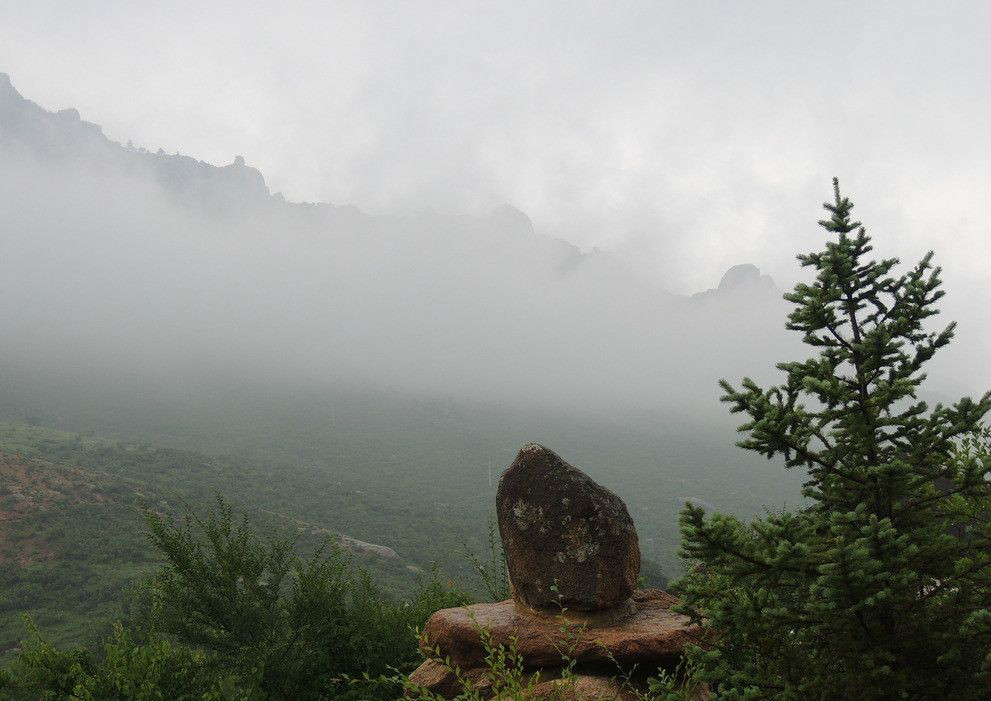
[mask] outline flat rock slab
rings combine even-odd
[[[511,600],[501,602],[440,610],[431,616],[423,631],[426,643],[420,646],[429,657],[434,646],[440,647],[440,658],[449,656],[452,664],[466,670],[481,666],[485,656],[479,628],[488,630],[493,645],[509,645],[512,637],[527,667],[556,667],[562,664],[561,643],[567,634],[561,630],[565,622],[561,617],[535,615]],[[637,664],[641,669],[648,665],[669,666],[676,664],[685,646],[703,641],[700,627],[687,625],[688,618],[670,610],[678,598],[657,589],[636,590],[624,615],[615,620],[598,621],[593,617],[586,621],[567,623],[574,647],[571,656],[579,663],[611,663],[610,656],[623,666]]]
[[[636,530],[626,507],[620,498],[548,449],[534,442],[522,447],[511,466],[501,475],[496,500],[498,524],[505,552],[514,598],[537,610],[556,610],[560,605],[572,610],[593,611],[612,608],[623,604],[635,588],[640,566],[640,553]]]

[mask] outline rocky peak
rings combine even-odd
[[[58,118],[67,122],[82,122],[81,116],[78,110],[74,108],[66,108],[56,112],[55,115]]]
[[[774,284],[770,276],[762,274],[757,266],[747,263],[733,266],[726,271],[721,279],[717,289],[721,291],[760,288],[773,288]]]
[[[56,167],[74,161],[103,172],[115,171],[132,176],[138,172],[148,174],[166,189],[183,201],[215,211],[224,209],[217,204],[230,205],[238,209],[269,204],[270,196],[262,174],[256,169],[247,166],[242,156],[236,156],[230,165],[219,167],[180,154],[169,155],[161,148],[155,153],[134,146],[129,142],[124,146],[107,138],[99,125],[84,120],[77,109],[71,107],[51,112],[22,97],[14,87],[8,74],[0,72],[0,143],[7,141],[23,152],[31,153]]]
[[[709,300],[728,300],[740,298],[765,297],[779,297],[780,293],[770,275],[762,274],[758,267],[752,264],[747,263],[735,265],[728,269],[721,278],[717,288],[711,289],[691,295],[693,299],[702,301]]]
[[[508,204],[502,204],[492,210],[490,217],[499,227],[516,232],[520,232],[528,234],[533,234],[534,230],[532,222],[528,215],[522,211]]]
[[[0,73],[0,111],[0,118],[4,118],[6,110],[15,104],[27,102],[17,90],[14,86],[8,73]]]

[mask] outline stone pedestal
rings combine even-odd
[[[420,647],[428,659],[409,677],[412,683],[450,699],[460,694],[466,682],[487,698],[494,695],[484,646],[514,648],[529,675],[538,675],[533,697],[549,696],[574,701],[631,701],[637,697],[630,685],[642,684],[648,675],[677,667],[686,644],[701,642],[702,630],[671,609],[678,599],[659,589],[634,590],[640,562],[637,534],[625,505],[617,496],[543,446],[526,444],[500,479],[496,509],[512,586],[512,600],[437,611],[426,623]],[[573,660],[572,676],[562,680],[562,668]],[[631,675],[627,684],[617,680],[624,674]]]

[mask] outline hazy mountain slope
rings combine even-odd
[[[480,548],[493,505],[495,483],[521,444],[533,439],[555,447],[627,500],[640,532],[644,554],[672,573],[678,570],[677,512],[684,500],[694,498],[743,516],[758,513],[766,506],[795,502],[802,475],[735,449],[732,417],[705,427],[675,417],[617,421],[591,420],[584,416],[509,409],[490,403],[456,402],[356,389],[329,390],[203,378],[195,383],[157,387],[137,380],[108,383],[99,378],[33,377],[5,366],[0,374],[0,418],[57,426],[61,429],[150,442],[205,454],[218,464],[235,466],[251,480],[194,481],[184,495],[210,498],[216,489],[251,504],[255,504],[395,549],[403,560],[425,568],[435,561],[466,587],[472,580],[460,547],[462,540]]]
[[[7,186],[0,193],[0,240],[7,268],[0,289],[8,304],[0,309],[0,325],[9,339],[4,356],[61,363],[67,348],[73,365],[175,377],[182,372],[215,368],[326,385],[346,381],[440,396],[497,400],[605,414],[628,411],[708,412],[718,376],[751,374],[766,366],[767,351],[786,345],[779,295],[771,288],[741,297],[735,289],[721,293],[702,311],[694,300],[678,297],[636,278],[615,259],[602,252],[582,253],[569,244],[537,234],[524,214],[504,205],[485,218],[425,212],[407,216],[366,216],[354,208],[292,203],[268,193],[261,175],[240,161],[220,168],[185,157],[151,153],[113,143],[71,109],[53,114],[22,98],[6,79],[0,81],[0,176]]]
[[[573,417],[512,413],[494,406],[451,403],[382,394],[311,391],[203,383],[149,396],[134,385],[65,384],[28,378],[19,385],[0,372],[0,417],[28,410],[27,420],[82,429],[82,433],[0,421],[0,516],[4,521],[0,550],[0,642],[9,646],[23,633],[18,614],[28,610],[55,637],[75,640],[92,634],[113,614],[135,580],[154,566],[137,507],[140,498],[159,511],[182,509],[186,503],[202,511],[219,491],[265,529],[296,531],[312,545],[328,534],[343,532],[376,548],[345,540],[345,544],[387,590],[408,591],[433,562],[462,588],[476,586],[462,544],[482,552],[487,518],[491,518],[496,480],[520,443],[533,438],[563,448],[570,458],[625,499],[637,525],[644,555],[670,574],[678,571],[676,510],[688,499],[745,515],[759,512],[765,504],[793,503],[802,476],[733,450],[729,429],[719,441],[687,425],[604,425]],[[104,428],[118,435],[157,440],[174,448],[101,438],[92,431]]]
[[[725,284],[696,298],[679,297],[636,277],[617,259],[600,250],[587,253],[535,231],[527,216],[507,204],[482,217],[423,212],[400,216],[372,216],[345,205],[292,203],[268,192],[262,175],[239,159],[224,167],[114,143],[73,111],[49,112],[18,95],[8,80],[0,79],[0,248],[5,268],[0,280],[0,418],[68,431],[52,445],[70,446],[79,432],[166,447],[140,470],[149,490],[203,503],[219,490],[258,514],[274,512],[272,524],[310,524],[395,550],[398,563],[376,566],[395,588],[434,561],[466,587],[471,583],[460,542],[481,548],[498,475],[521,443],[538,439],[626,498],[637,524],[644,553],[671,574],[678,569],[677,511],[685,499],[746,515],[796,498],[801,477],[734,449],[733,421],[718,402],[718,377],[767,376],[775,361],[795,356],[795,341],[783,332],[784,305],[772,284]],[[68,464],[107,472],[116,457],[83,451]],[[742,281],[761,276],[747,267]]]

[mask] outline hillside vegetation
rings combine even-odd
[[[325,536],[338,534],[395,551],[395,558],[345,540],[352,554],[388,593],[399,595],[411,593],[436,563],[447,578],[470,592],[480,587],[462,545],[477,553],[486,551],[496,480],[516,447],[536,434],[551,445],[570,445],[574,461],[626,499],[638,527],[646,562],[645,572],[656,578],[679,572],[676,512],[687,498],[745,515],[759,513],[768,495],[779,504],[796,499],[800,480],[780,481],[766,462],[738,457],[729,440],[709,443],[701,432],[657,433],[553,419],[477,405],[367,393],[289,395],[286,391],[202,386],[197,393],[159,394],[154,403],[132,386],[100,389],[23,380],[3,386],[0,415],[27,417],[34,423],[58,422],[70,431],[13,421],[0,422],[0,450],[19,471],[4,467],[4,477],[14,482],[0,503],[20,505],[5,529],[17,547],[46,553],[46,559],[4,562],[0,626],[4,648],[13,648],[23,631],[19,613],[30,612],[54,641],[88,642],[105,630],[126,590],[157,562],[142,530],[139,501],[162,513],[208,507],[219,492],[261,528],[297,533],[302,547],[312,550]],[[57,490],[39,497],[32,483],[50,481]],[[720,468],[729,459],[740,466],[730,475]]]

